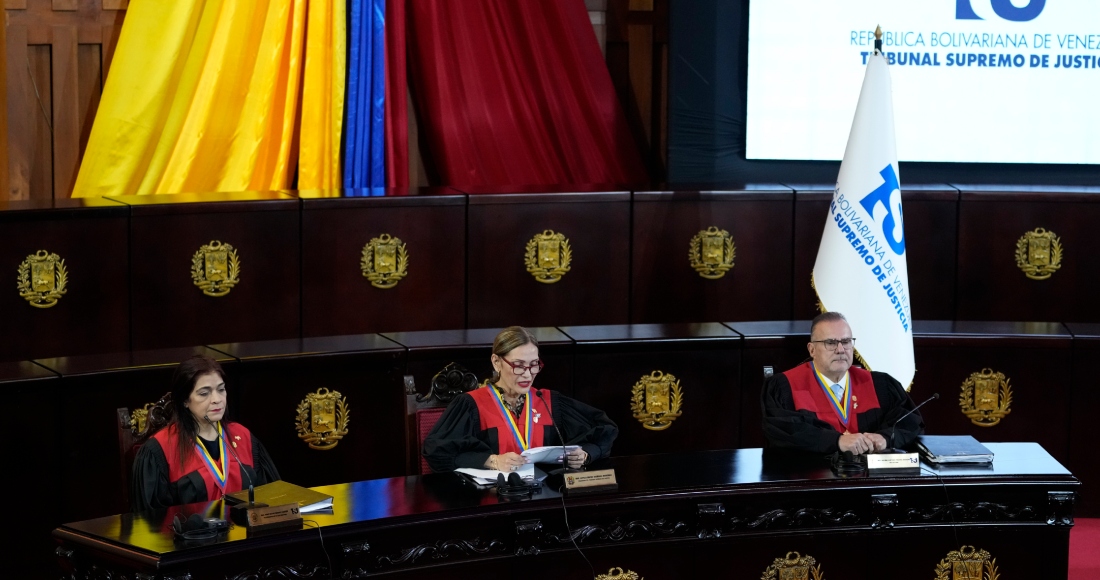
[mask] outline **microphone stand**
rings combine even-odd
[[[541,399],[544,405],[550,418],[551,423],[559,437],[562,444],[563,452],[562,458],[563,468],[560,473],[567,473],[581,471],[581,469],[573,469],[568,466],[567,453],[567,445],[565,439],[553,418],[552,413],[542,393],[541,389],[536,390],[536,396]]]
[[[903,451],[899,450],[894,447],[894,439],[897,427],[900,422],[914,413],[926,404],[941,397],[938,393],[934,393],[933,395],[906,413],[901,417],[895,421],[891,429],[891,433],[888,448],[882,452],[885,453],[906,453]]]
[[[248,481],[248,502],[247,506],[238,507],[238,509],[250,509],[260,507],[268,507],[267,504],[255,502],[255,494],[254,483],[247,469],[235,451],[232,442],[226,441],[225,446],[238,464],[241,472]],[[206,414],[202,417],[212,426],[215,425],[209,419]]]

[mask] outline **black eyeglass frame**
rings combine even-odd
[[[847,348],[851,348],[854,350],[856,338],[852,337],[851,338],[841,339],[833,339],[811,340],[810,343],[820,343],[828,350],[832,352],[836,351],[838,346],[843,345]],[[832,346],[829,345],[831,341]]]

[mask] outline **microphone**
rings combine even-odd
[[[248,470],[235,452],[234,447],[231,443],[227,441],[225,447],[235,459],[240,467],[240,471],[248,481],[248,508],[259,507],[267,507],[266,504],[256,504],[255,497],[254,485]],[[202,417],[210,424],[213,425],[206,414]]]
[[[894,451],[894,447],[893,443],[897,425],[903,420],[918,410],[926,404],[940,397],[939,393],[934,393],[934,394],[895,421],[891,429],[891,435],[889,443],[889,449]]]
[[[536,391],[536,396],[541,399],[545,407],[550,418],[551,423],[559,437],[562,443],[563,451],[562,461],[563,465],[563,470],[566,472],[570,471],[567,460],[566,455],[567,454],[566,441],[557,425],[556,421],[553,420],[552,413],[544,397],[541,388]]]

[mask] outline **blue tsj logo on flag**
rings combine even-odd
[[[1021,7],[1015,6],[1011,0],[976,0],[980,2],[989,2],[995,14],[1002,19],[1017,22],[1025,22],[1033,20],[1040,15],[1045,6],[1046,0],[1031,0],[1025,5]],[[984,20],[973,11],[972,0],[956,0],[956,20]]]

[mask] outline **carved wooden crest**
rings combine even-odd
[[[599,575],[595,577],[595,580],[645,580],[635,572],[628,570],[625,572],[619,567],[614,567],[609,569],[608,573]]]
[[[977,426],[990,427],[998,424],[1003,417],[1011,412],[1012,393],[1009,381],[1003,373],[991,371],[988,367],[979,372],[973,372],[962,384],[960,398],[960,406],[963,413]]]
[[[535,235],[526,245],[525,254],[525,265],[527,270],[539,282],[548,284],[555,283],[561,280],[562,276],[570,270],[571,258],[571,249],[568,239],[562,234],[546,229],[543,233]]]
[[[203,246],[194,254],[191,271],[194,284],[207,296],[218,297],[226,295],[239,282],[240,260],[236,251],[231,245],[215,240]]]
[[[735,255],[735,243],[727,230],[719,230],[716,226],[711,226],[701,231],[691,239],[689,247],[689,260],[691,267],[697,271],[701,277],[708,279],[721,279],[727,271],[733,268]]]
[[[820,566],[812,556],[803,556],[797,552],[788,552],[784,558],[776,558],[770,566],[763,573],[761,580],[825,580]]]
[[[38,308],[49,308],[57,304],[59,298],[67,292],[67,270],[63,259],[56,254],[43,250],[39,250],[34,254],[27,257],[17,268],[17,288],[21,297],[28,301],[31,306]]]
[[[971,546],[962,546],[959,551],[950,551],[945,558],[940,561],[935,570],[935,580],[999,580],[999,574],[995,558],[991,558],[990,554],[984,550],[978,550]]]
[[[372,286],[382,289],[393,288],[400,280],[406,276],[409,260],[406,245],[398,238],[384,232],[381,236],[372,239],[362,248],[361,268],[363,276],[370,280]]]
[[[681,416],[681,411],[683,396],[679,380],[671,374],[667,374],[655,369],[650,375],[645,375],[632,387],[632,399],[631,410],[635,419],[642,423],[644,428],[657,431],[667,429],[675,419]]]
[[[1050,278],[1052,274],[1060,268],[1062,257],[1062,247],[1059,239],[1055,234],[1040,227],[1021,236],[1018,241],[1015,254],[1017,265],[1025,274],[1029,278],[1035,280],[1044,280]]]
[[[334,448],[342,438],[348,434],[349,410],[345,398],[337,391],[330,391],[326,388],[320,388],[314,393],[309,393],[300,403],[297,408],[297,425],[298,437],[306,442],[311,449],[320,450],[328,450]]]

